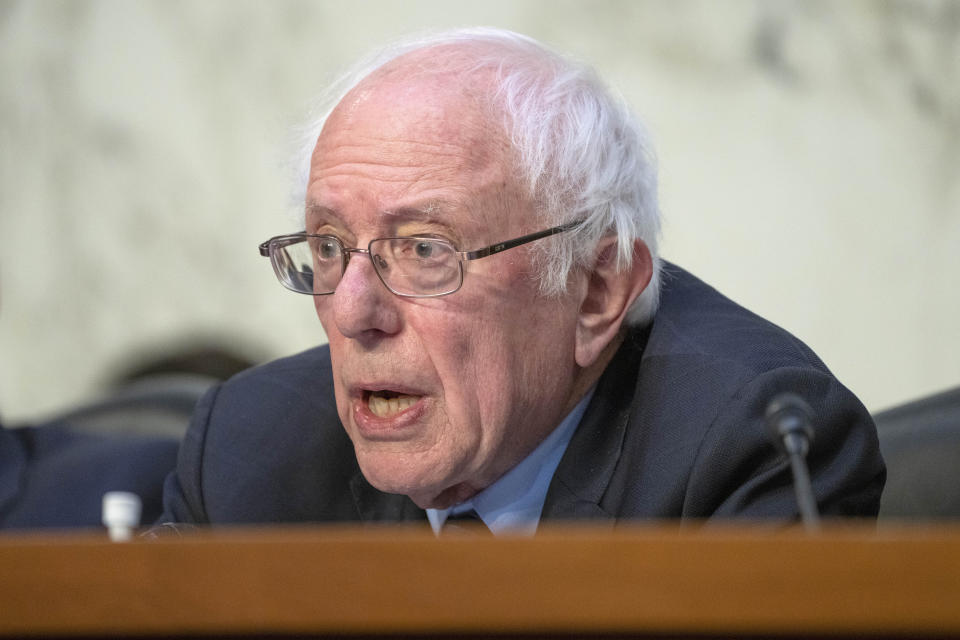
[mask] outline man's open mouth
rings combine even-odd
[[[413,396],[387,390],[368,391],[366,401],[369,409],[372,414],[378,417],[384,418],[396,415],[404,411],[414,405],[420,398],[420,396]]]

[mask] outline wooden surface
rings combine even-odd
[[[586,528],[546,529],[534,539],[477,537],[435,538],[429,531],[391,528],[357,530],[343,527],[205,531],[179,538],[111,544],[99,533],[51,535],[0,535],[0,635],[144,635],[386,633],[526,633],[699,634],[872,635],[879,634],[960,636],[960,527],[858,528],[827,529],[821,536],[759,528],[710,528],[678,531],[676,526],[651,526],[602,531]]]

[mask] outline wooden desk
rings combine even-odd
[[[758,528],[714,528],[695,530],[653,525],[605,531],[588,528],[547,529],[535,538],[434,538],[428,531],[391,528],[359,529],[345,527],[212,530],[179,538],[111,544],[100,534],[0,535],[0,635],[157,635],[306,634],[524,634],[721,635],[878,635],[960,637],[960,527],[832,528],[817,536]]]

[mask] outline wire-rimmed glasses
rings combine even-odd
[[[428,236],[387,237],[371,240],[366,249],[346,247],[337,236],[310,234],[303,232],[273,237],[259,245],[260,255],[270,258],[275,274],[283,286],[295,292],[311,295],[328,295],[334,293],[353,253],[367,254],[383,285],[395,295],[407,297],[438,297],[456,292],[463,285],[464,261],[481,259],[542,238],[572,230],[583,223],[579,220],[464,253],[447,240]]]

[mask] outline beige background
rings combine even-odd
[[[325,340],[308,298],[282,291],[255,245],[272,234],[294,230],[286,168],[290,132],[331,74],[374,45],[411,30],[484,23],[519,30],[592,62],[625,93],[653,131],[661,163],[664,254],[807,341],[872,410],[960,384],[960,2],[674,1],[305,2],[4,1],[0,2],[0,408],[8,421],[34,419],[98,395],[111,371],[143,354],[161,353],[184,339],[214,340],[260,359],[291,353]]]

